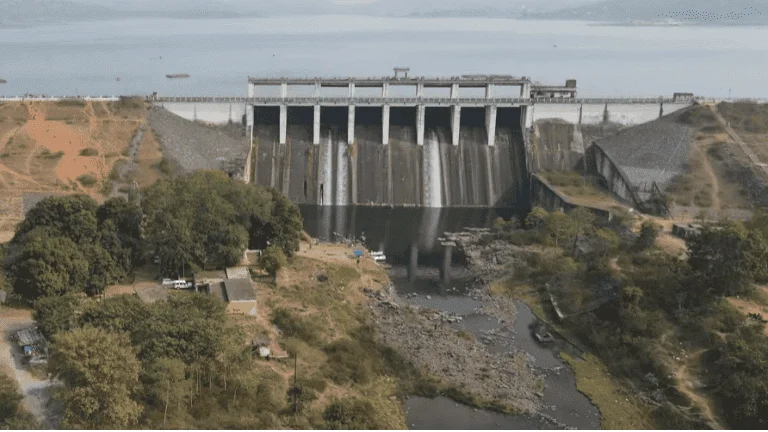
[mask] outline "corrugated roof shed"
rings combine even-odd
[[[216,297],[225,302],[228,302],[223,282],[215,282],[209,284],[209,294]]]
[[[242,301],[252,301],[257,299],[256,293],[250,278],[244,279],[229,279],[224,282],[226,296],[229,302]]]
[[[20,346],[27,346],[39,344],[44,343],[45,339],[39,331],[37,327],[21,330],[16,333],[16,338]]]

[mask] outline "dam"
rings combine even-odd
[[[212,123],[242,123],[251,148],[244,172],[248,181],[276,188],[297,204],[332,205],[366,205],[400,207],[488,207],[525,208],[529,200],[529,174],[543,168],[534,142],[550,146],[547,140],[536,139],[543,129],[535,126],[541,121],[556,120],[574,125],[566,143],[555,143],[555,153],[570,153],[567,157],[579,159],[590,136],[582,136],[580,126],[608,124],[632,125],[647,122],[693,104],[692,94],[676,94],[671,98],[577,99],[576,80],[570,79],[563,85],[543,85],[525,77],[506,75],[466,75],[440,78],[408,77],[408,69],[396,68],[394,76],[375,78],[248,78],[246,97],[151,97],[152,102],[186,119]],[[556,154],[548,159],[563,160],[567,156]]]

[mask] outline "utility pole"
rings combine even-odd
[[[301,392],[297,384],[297,361],[298,353],[294,353],[294,384],[291,390],[293,401],[293,408],[294,414],[298,414],[298,409],[299,399]]]

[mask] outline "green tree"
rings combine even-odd
[[[166,427],[169,406],[174,406],[177,410],[181,410],[182,403],[188,394],[188,384],[185,379],[186,371],[186,365],[181,359],[159,358],[149,363],[143,374],[143,379],[146,395],[151,404],[160,407],[163,411],[163,422],[162,427]]]
[[[729,336],[725,342],[720,344],[716,350],[716,360],[709,375],[714,381],[715,391],[729,425],[735,429],[766,429],[768,425],[768,341],[762,333],[762,326],[743,326],[735,333]]]
[[[569,243],[575,238],[575,227],[572,219],[567,214],[558,211],[549,214],[544,223],[546,237],[552,241],[556,247]]]
[[[754,231],[749,231],[741,224],[737,222],[728,222],[718,225],[706,225],[700,233],[686,240],[690,266],[699,276],[699,282],[705,294],[718,297],[744,294],[750,291],[755,275],[762,273],[768,256],[768,252],[763,237]]]
[[[44,336],[50,339],[57,333],[70,330],[79,327],[79,318],[80,300],[72,293],[61,296],[41,297],[34,302],[34,308],[33,317],[37,323],[39,329]]]
[[[603,257],[615,254],[617,251],[619,246],[620,240],[615,231],[607,228],[603,228],[595,230],[594,241],[594,245],[595,251],[599,256]]]
[[[650,220],[644,220],[641,226],[640,232],[635,244],[639,250],[645,250],[651,247],[654,243],[656,239],[661,231],[662,227]]]
[[[33,300],[42,296],[60,295],[70,292],[81,292],[86,288],[89,271],[89,263],[76,243],[68,238],[56,235],[50,227],[38,227],[25,234],[18,244],[12,246],[9,256],[6,262],[6,270],[13,280],[14,292],[29,300]]]
[[[261,259],[261,263],[266,272],[273,277],[273,280],[276,280],[277,272],[282,268],[287,265],[287,260],[282,249],[276,246],[269,246],[263,253]]]
[[[164,357],[180,359],[188,364],[207,359],[213,359],[217,357],[228,337],[239,334],[226,326],[225,304],[212,296],[203,294],[196,294],[188,296],[173,297],[166,301],[152,304],[150,316],[136,326],[131,338],[140,348],[140,358],[145,362]]]
[[[133,263],[141,259],[141,240],[142,234],[141,227],[143,216],[141,209],[136,203],[131,203],[122,198],[114,198],[107,201],[98,208],[96,214],[103,247],[119,262],[127,273],[131,271]]]
[[[0,423],[7,419],[16,415],[20,408],[20,403],[23,398],[19,392],[16,383],[10,379],[4,374],[0,374]]]
[[[526,216],[525,221],[525,227],[529,229],[539,229],[546,220],[549,214],[546,210],[540,207],[534,207],[530,213]]]
[[[110,331],[132,333],[139,325],[150,317],[150,310],[139,298],[134,295],[125,294],[105,299],[99,303],[92,302],[85,308],[80,319],[84,325],[88,325]]]
[[[238,262],[249,243],[270,242],[292,252],[297,248],[302,222],[298,208],[278,193],[271,193],[263,187],[244,183],[228,178],[224,173],[212,171],[198,171],[178,178],[158,182],[146,191],[142,203],[145,216],[143,230],[148,248],[160,256],[161,270],[165,273],[180,273],[183,267],[189,268],[220,267],[230,265]]]
[[[65,387],[60,396],[64,406],[64,414],[61,425],[65,428],[116,429],[128,428],[136,424],[143,408],[132,397],[139,387],[139,376],[140,366],[127,334],[115,333],[91,327],[86,327],[66,332],[59,333],[54,337],[53,346],[49,367],[50,372],[64,383]]]
[[[569,235],[570,245],[571,249],[576,249],[577,242],[580,237],[591,234],[594,230],[594,226],[595,216],[591,211],[584,207],[577,207],[569,212],[567,213],[570,220],[570,226],[572,231]]]
[[[85,288],[86,293],[90,295],[101,295],[107,285],[114,284],[126,277],[125,269],[117,262],[113,258],[104,248],[97,244],[87,244],[81,246],[80,249],[88,263],[88,276]]]
[[[91,198],[85,195],[72,195],[68,196],[58,196],[46,198],[36,204],[26,215],[24,220],[19,225],[11,243],[16,243],[28,233],[39,227],[51,227],[51,233],[69,238],[76,243],[87,242],[93,242],[97,237],[97,221],[96,217],[97,203]]]

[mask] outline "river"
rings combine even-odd
[[[351,237],[364,238],[369,248],[383,250],[391,267],[389,273],[401,301],[417,306],[448,312],[462,317],[462,321],[451,324],[457,330],[470,331],[486,350],[496,353],[525,352],[532,367],[543,373],[545,386],[541,395],[545,409],[541,412],[561,425],[583,429],[596,429],[600,427],[599,412],[584,395],[577,390],[573,371],[558,357],[557,352],[562,350],[578,356],[581,352],[557,336],[553,345],[545,347],[534,340],[532,328],[540,324],[530,308],[522,302],[515,302],[517,312],[514,324],[510,326],[478,311],[483,305],[482,301],[466,295],[467,288],[474,282],[465,267],[465,259],[457,253],[453,253],[450,283],[441,282],[440,268],[444,255],[438,238],[446,231],[458,231],[465,227],[488,227],[497,216],[508,218],[516,213],[511,209],[435,209],[360,207],[332,207],[300,206],[305,222],[305,228],[311,236],[332,241]],[[407,423],[411,429],[547,429],[554,427],[549,420],[535,417],[504,415],[471,408],[442,397],[431,399],[411,396],[405,403]],[[415,266],[412,254],[416,255]]]
[[[671,96],[673,92],[688,92],[711,97],[740,97],[768,97],[768,81],[759,78],[768,67],[768,27],[621,27],[593,26],[579,21],[540,21],[476,18],[396,18],[352,16],[275,17],[271,18],[193,19],[129,19],[0,29],[0,78],[9,81],[0,85],[0,95],[41,94],[97,95],[141,94],[243,96],[246,92],[246,76],[382,76],[391,74],[393,66],[409,66],[413,75],[506,74],[529,76],[544,83],[561,85],[569,78],[577,79],[580,96]],[[189,73],[189,79],[166,79],[165,74]]]

